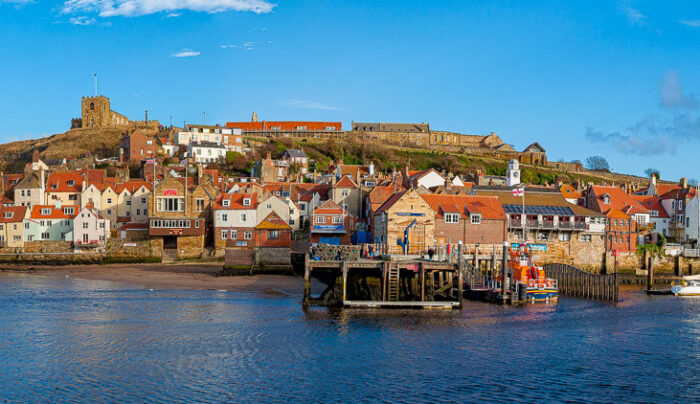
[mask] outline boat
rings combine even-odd
[[[672,285],[671,290],[672,293],[677,296],[700,296],[700,275],[693,275],[691,276],[683,276],[681,285]]]
[[[513,279],[517,284],[519,295],[529,302],[545,302],[556,301],[559,295],[557,280],[546,277],[544,269],[534,263],[530,249],[527,245],[522,244],[515,249],[509,248],[510,259],[509,260],[509,268],[513,275]]]

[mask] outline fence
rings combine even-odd
[[[577,296],[591,299],[595,299],[611,301],[618,301],[618,294],[619,286],[617,273],[611,274],[596,274],[584,271],[570,265],[564,264],[548,264],[543,267],[547,277],[558,280],[559,289],[559,293],[563,295]]]

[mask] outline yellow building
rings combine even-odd
[[[2,206],[0,209],[0,248],[23,248],[23,227],[22,222],[29,214],[29,208],[26,206]]]

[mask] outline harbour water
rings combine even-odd
[[[320,307],[303,311],[299,295],[191,290],[154,290],[120,283],[0,273],[0,400],[14,402],[112,402],[139,401],[162,402],[208,402],[217,401],[256,402],[390,401],[395,402],[470,402],[486,400],[621,402],[700,402],[700,300],[663,296],[649,297],[635,290],[623,290],[617,305],[563,297],[557,305],[542,305],[519,308],[467,302],[463,311],[331,310]]]

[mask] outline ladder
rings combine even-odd
[[[400,270],[398,264],[394,265],[390,264],[388,269],[387,280],[388,285],[387,290],[387,301],[399,301],[399,290]]]

